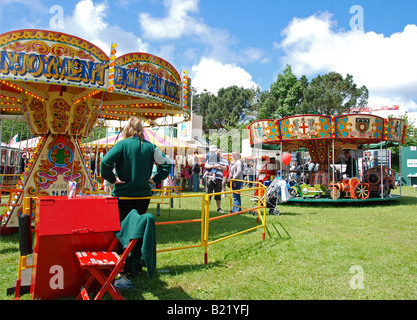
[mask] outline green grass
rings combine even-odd
[[[139,289],[122,292],[126,299],[147,300],[183,300],[196,299],[207,300],[230,299],[258,300],[271,299],[350,299],[354,300],[371,299],[404,299],[417,300],[417,191],[411,187],[402,187],[402,198],[397,201],[353,206],[324,204],[318,205],[285,203],[279,206],[280,216],[267,215],[267,230],[265,240],[262,241],[262,228],[212,245],[208,247],[208,264],[204,264],[204,248],[157,253],[157,277],[149,280],[145,271],[132,280]],[[6,294],[6,289],[15,282],[18,263],[18,235],[0,237],[0,299],[14,299]],[[200,240],[200,224],[182,224],[167,226],[156,226],[158,249],[198,244]],[[156,217],[156,221],[195,219],[201,217],[201,198],[196,198],[181,199],[181,209],[177,198],[174,202],[174,209],[162,204],[161,215]],[[248,213],[210,222],[210,241],[256,225],[256,218]],[[355,274],[350,272],[351,266],[360,266],[363,270],[363,289],[352,289],[350,283]],[[211,215],[215,214],[215,203],[211,201]],[[228,201],[223,198],[223,208],[228,210]],[[149,211],[156,214],[156,205],[152,204]],[[247,197],[243,205],[247,207],[251,204]],[[24,295],[22,299],[30,299],[30,295]]]

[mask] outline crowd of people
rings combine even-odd
[[[204,159],[199,164],[199,158],[195,157],[191,165],[188,161],[185,165],[180,165],[180,169],[177,178],[183,190],[196,192],[201,190],[201,187],[206,188],[207,168],[216,163],[217,161],[217,157],[223,157],[228,164],[225,170],[221,171],[222,175],[222,191],[226,191],[226,189],[229,185],[230,179],[230,170],[232,163],[236,161],[232,158],[239,152],[232,153],[232,157],[230,164],[222,155],[222,151],[215,146],[211,146]],[[254,181],[254,176],[253,161],[248,164],[240,158],[240,162],[242,166],[242,180],[250,181]],[[215,179],[217,170],[218,169],[212,168],[210,172],[212,178]]]
[[[232,152],[230,162],[222,156],[222,150],[211,144],[203,162],[199,164],[199,159],[195,157],[192,164],[187,163],[180,166],[180,171],[179,178],[182,189],[191,192],[199,192],[202,186],[206,193],[219,193],[229,190],[231,180],[242,180],[240,181],[234,181],[232,185],[232,190],[241,190],[244,180],[253,181],[254,177],[253,166],[253,162],[247,164],[242,160],[239,152]],[[238,211],[241,206],[240,194],[234,192],[233,197],[233,211]],[[214,194],[214,198],[216,202],[218,212],[223,213],[221,206],[221,197],[225,197],[225,195]]]
[[[115,197],[146,197],[151,195],[151,188],[163,183],[170,173],[173,164],[169,158],[160,151],[155,145],[144,139],[143,134],[143,126],[138,118],[132,117],[128,121],[123,131],[123,139],[107,152],[100,165],[101,174],[104,180],[103,185],[106,191]],[[198,157],[193,158],[193,163],[180,164],[180,171],[177,177],[180,182],[182,189],[191,192],[198,192],[203,187],[206,193],[215,193],[214,198],[216,202],[218,212],[223,213],[221,206],[221,192],[227,190],[230,185],[230,179],[236,179],[241,181],[233,181],[232,190],[238,190],[242,188],[243,180],[254,181],[253,161],[248,165],[242,160],[239,152],[232,152],[231,162],[222,156],[222,150],[211,144],[204,160],[200,163]],[[145,200],[127,200],[119,201],[119,209],[121,222],[131,210],[135,209],[141,214],[146,212],[149,204],[149,199]],[[241,206],[240,194],[233,193],[233,211],[238,211]]]

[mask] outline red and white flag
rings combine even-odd
[[[9,145],[17,142],[18,136],[18,134],[17,134],[10,140]]]

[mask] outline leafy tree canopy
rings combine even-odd
[[[299,107],[303,99],[303,92],[309,83],[307,79],[304,75],[299,79],[294,75],[290,65],[287,65],[282,74],[278,74],[276,82],[271,85],[269,90],[261,94],[260,101],[260,107],[257,119],[266,119],[271,118],[276,119],[296,114]]]
[[[349,112],[350,108],[362,108],[367,105],[368,97],[368,90],[365,86],[359,87],[355,84],[351,75],[347,74],[345,79],[341,74],[334,72],[330,72],[324,75],[318,75],[309,82],[305,75],[298,78],[293,73],[290,65],[287,65],[282,74],[278,74],[276,82],[271,85],[269,90],[261,93],[259,100],[259,111],[256,119],[276,119],[297,114],[321,114],[336,115]]]
[[[347,74],[345,79],[341,74],[334,72],[330,72],[324,75],[319,75],[310,82],[304,90],[303,96],[303,100],[297,113],[304,114],[310,113],[317,114],[338,115],[344,113],[348,113],[351,108],[363,108],[367,105],[368,99],[368,90],[365,86],[359,87],[355,84],[351,75]]]
[[[252,101],[255,94],[255,89],[246,89],[242,87],[232,86],[227,88],[221,88],[216,95],[206,91],[203,92],[194,96],[193,101],[193,112],[203,116],[203,130],[224,128],[226,129],[244,127],[246,124],[249,114],[251,111]]]
[[[8,144],[13,137],[17,134],[17,136],[18,134],[17,141],[27,140],[26,139],[32,138],[32,136],[30,132],[27,124],[25,121],[5,120],[1,119],[0,122],[0,127],[1,141],[7,144]]]

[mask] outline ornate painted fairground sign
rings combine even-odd
[[[42,137],[19,182],[10,195],[12,202],[5,205],[0,226],[4,228],[17,226],[17,218],[21,211],[23,197],[40,195],[59,196],[67,195],[69,181],[77,181],[77,191],[84,194],[92,192],[95,188],[94,182],[91,177],[84,156],[79,147],[80,139],[88,136],[98,118],[123,120],[131,116],[135,116],[145,121],[152,121],[158,118],[173,115],[182,115],[189,119],[190,101],[189,93],[190,80],[185,73],[180,75],[173,66],[161,58],[145,53],[130,53],[116,58],[116,44],[112,44],[109,56],[96,46],[80,38],[63,33],[41,30],[17,30],[0,35],[0,114],[2,119],[20,119],[26,121],[32,134]]]
[[[334,116],[320,115],[300,115],[292,116],[276,120],[269,119],[256,121],[249,126],[250,140],[251,145],[262,144],[273,144],[282,145],[282,149],[286,151],[294,151],[300,148],[307,148],[313,161],[322,165],[328,165],[332,155],[330,151],[334,142],[335,157],[336,159],[343,149],[356,149],[360,145],[375,143],[386,141],[403,143],[406,126],[403,120],[399,119],[385,119],[378,116],[365,114],[349,114],[347,115]]]

